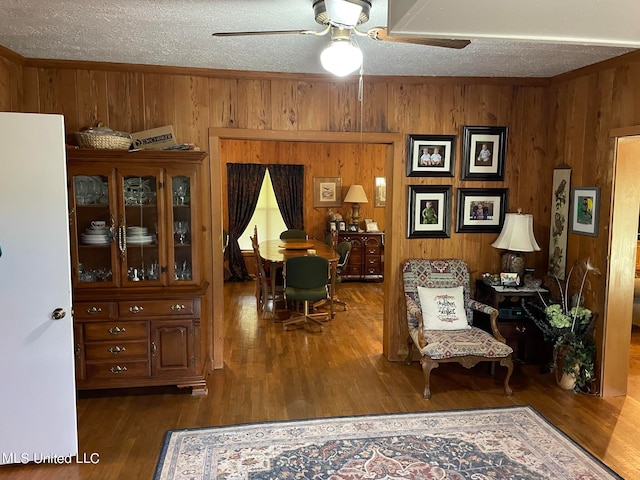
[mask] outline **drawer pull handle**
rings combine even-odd
[[[515,328],[517,332],[524,333],[526,332],[526,326],[516,326],[516,328]]]
[[[122,367],[118,365],[115,366],[110,368],[110,371],[114,374],[119,374],[127,371],[127,367]]]
[[[117,346],[113,347],[111,347],[107,350],[112,354],[117,355],[121,353],[126,351],[126,347],[122,346],[123,347]]]
[[[152,341],[151,343],[152,355],[153,356],[155,356],[157,352],[157,347],[156,343]]]
[[[123,326],[122,328],[117,326],[108,329],[108,332],[113,335],[118,335],[118,334],[126,332],[126,330]]]
[[[180,311],[184,309],[186,309],[185,305],[181,304],[175,304],[170,307],[172,311]]]
[[[129,311],[134,314],[136,314],[144,310],[143,307],[134,305],[129,308]]]
[[[92,315],[95,314],[102,312],[102,311],[101,307],[93,306],[89,308],[87,308],[87,313]]]

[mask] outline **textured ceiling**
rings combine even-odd
[[[284,35],[224,38],[212,37],[213,32],[303,29],[320,30],[313,18],[312,0],[111,0],[104,2],[91,2],[76,0],[0,0],[0,44],[27,58],[59,59],[256,71],[326,74],[320,65],[319,54],[329,41],[328,36]],[[364,52],[364,75],[511,77],[550,77],[623,54],[634,49],[630,47],[585,45],[562,43],[471,38],[472,44],[462,50],[374,41],[367,38],[358,38],[358,44]],[[452,19],[465,14],[459,0],[393,0],[398,6],[417,8],[424,12],[430,4],[440,4],[432,12],[443,12]],[[370,19],[361,29],[387,25],[387,1],[373,0]],[[486,9],[505,0],[482,1]],[[446,11],[447,1],[460,11]],[[498,8],[493,15],[501,15]]]

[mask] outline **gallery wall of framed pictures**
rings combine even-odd
[[[460,166],[460,180],[465,182],[482,181],[504,181],[505,163],[508,126],[463,126],[462,131],[462,138]],[[452,220],[451,213],[453,209],[453,185],[413,184],[407,188],[407,238],[449,238]],[[499,233],[503,226],[507,208],[508,188],[468,188],[462,186],[456,189],[456,233]],[[407,138],[406,177],[455,177],[456,145],[456,135],[432,134],[408,134]]]

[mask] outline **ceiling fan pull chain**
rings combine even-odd
[[[364,95],[363,90],[363,74],[364,72],[363,67],[364,59],[360,67],[358,86],[358,99],[360,106],[360,131],[361,141],[362,143],[363,131],[363,124],[364,118],[363,109],[364,111],[363,99]]]

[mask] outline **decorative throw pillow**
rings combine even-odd
[[[471,328],[468,324],[464,304],[462,286],[450,288],[430,288],[418,286],[418,293],[421,305],[423,320],[423,328],[429,330],[458,330]]]

